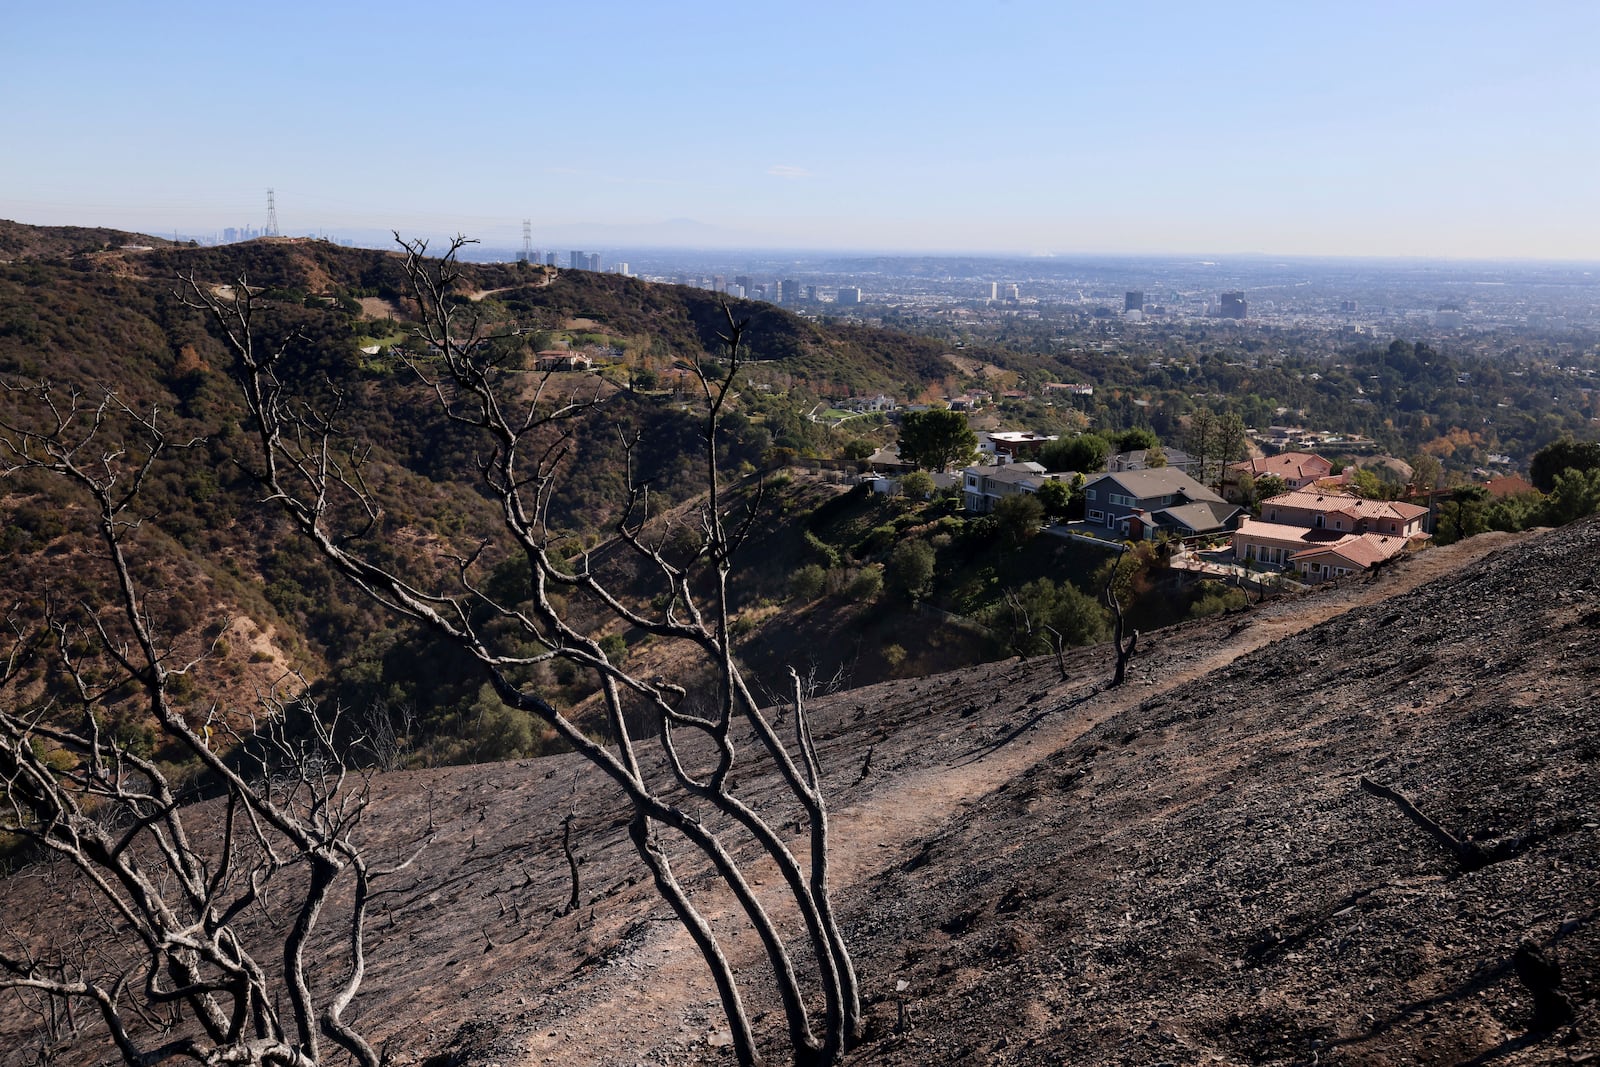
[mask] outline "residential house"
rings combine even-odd
[[[979,452],[986,457],[1009,457],[1011,461],[1036,458],[1045,444],[1058,440],[1058,436],[1037,434],[1030,431],[994,431],[977,433]]]
[[[914,468],[914,464],[901,458],[897,447],[892,446],[887,448],[879,448],[865,461],[867,468],[873,471],[884,472],[903,472]]]
[[[1151,469],[1149,463],[1149,450],[1140,449],[1127,452],[1117,453],[1108,458],[1106,468],[1110,472],[1115,472]],[[1199,462],[1196,458],[1181,450],[1174,448],[1162,448],[1166,461],[1164,465],[1192,475],[1198,470]]]
[[[902,491],[902,478],[896,476],[883,474],[872,474],[862,476],[862,482],[869,485],[874,493],[882,495],[899,495]],[[933,496],[941,495],[946,491],[961,484],[962,480],[959,475],[945,472],[929,472],[934,489]]]
[[[999,500],[1012,495],[1036,492],[1046,481],[1059,480],[1070,481],[1077,476],[1072,473],[1047,473],[1042,465],[1028,461],[1012,463],[1007,462],[991,465],[975,465],[965,468],[962,473],[962,491],[963,505],[966,510],[983,514],[991,513]]]
[[[971,390],[959,396],[947,398],[948,407],[952,410],[959,411],[978,411],[993,399],[993,394],[985,390]]]
[[[1519,473],[1488,478],[1483,484],[1492,498],[1498,500],[1506,497],[1530,494],[1537,492],[1536,487]]]
[[[585,371],[592,368],[593,360],[588,355],[562,350],[545,350],[536,354],[536,369],[542,371]]]
[[[1085,526],[1091,533],[1125,539],[1154,540],[1162,531],[1178,539],[1228,531],[1242,511],[1173,466],[1151,469],[1107,472],[1094,477],[1084,485]]]
[[[1408,538],[1426,536],[1423,523],[1429,511],[1425,507],[1398,501],[1369,500],[1342,493],[1323,492],[1314,490],[1290,490],[1261,503],[1262,521],[1354,533],[1378,533]]]
[[[878,394],[873,396],[866,396],[854,397],[838,402],[839,407],[850,411],[862,413],[892,412],[896,406],[894,398],[882,394]]]
[[[1230,500],[1244,502],[1243,479],[1247,474],[1253,481],[1269,475],[1281,478],[1290,490],[1304,489],[1309,486],[1332,483],[1336,478],[1331,461],[1313,453],[1297,451],[1285,451],[1278,454],[1231,463],[1224,470],[1223,494]],[[1340,476],[1337,480],[1340,485],[1348,480]]]
[[[1233,535],[1234,558],[1296,571],[1308,581],[1319,581],[1364,572],[1379,563],[1396,557],[1413,545],[1427,539],[1424,524],[1429,509],[1404,502],[1379,501],[1305,488],[1281,494],[1261,503],[1261,519],[1245,519]]]

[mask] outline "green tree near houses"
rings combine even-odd
[[[997,523],[997,530],[1001,543],[1011,548],[1019,548],[1038,534],[1045,515],[1044,505],[1038,500],[1035,494],[1018,493],[1003,497],[996,503],[992,513]]]
[[[1097,434],[1085,433],[1072,438],[1049,443],[1041,450],[1040,461],[1050,472],[1074,471],[1082,473],[1094,473],[1104,469],[1113,447],[1111,442]]]
[[[1045,516],[1055,521],[1066,517],[1070,508],[1073,493],[1069,484],[1061,480],[1051,480],[1043,483],[1034,495],[1043,508]]]
[[[905,498],[913,500],[925,500],[931,497],[936,488],[934,480],[928,472],[921,470],[916,470],[906,474],[900,481],[900,487],[901,493]]]
[[[1557,477],[1564,471],[1571,469],[1586,471],[1600,469],[1600,441],[1578,441],[1569,432],[1536,452],[1530,463],[1529,478],[1536,488],[1546,493],[1552,493],[1556,488]]]
[[[953,465],[964,465],[970,462],[977,449],[977,439],[963,413],[945,409],[932,409],[925,411],[907,413],[902,417],[898,447],[902,459],[926,470],[944,471]]]
[[[885,577],[890,588],[909,601],[917,602],[931,590],[935,569],[935,551],[926,541],[918,539],[901,542],[892,552],[885,568]]]

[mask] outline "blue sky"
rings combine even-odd
[[[273,187],[285,232],[464,232],[515,245],[523,217],[551,244],[601,247],[660,235],[667,220],[694,220],[706,244],[888,250],[1329,254],[1600,259],[1600,3],[1111,3],[857,0],[852,3],[549,2],[228,4],[59,0],[51,5],[12,3],[0,25],[0,218],[196,234],[265,222],[265,189]]]

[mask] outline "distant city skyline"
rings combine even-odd
[[[681,247],[1021,254],[1240,254],[1600,261],[1600,214],[1593,210],[1600,146],[1591,135],[1600,114],[1600,5],[1581,3],[1146,4],[1131,10],[1037,0],[745,6],[700,3],[537,6],[490,0],[456,11],[416,2],[227,6],[88,1],[18,7],[0,38],[0,85],[11,105],[0,115],[0,217],[36,224],[102,225],[160,235],[264,228],[267,188],[274,188],[280,232],[355,237],[469,234],[497,247],[520,248],[524,218],[539,249]]]

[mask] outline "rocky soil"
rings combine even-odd
[[[869,999],[870,1034],[851,1064],[1177,1064],[1600,1063],[1596,918],[1600,911],[1600,737],[1595,722],[1600,634],[1600,523],[1534,536],[1490,536],[1420,554],[1372,578],[1263,604],[1243,614],[1146,635],[1126,686],[1108,691],[1109,650],[1079,650],[1062,678],[1053,660],[1003,664],[839,694],[814,707],[834,815],[838,895]],[[388,775],[379,781],[371,843],[396,856],[433,830],[424,864],[373,925],[375,946],[358,1010],[398,1063],[731,1064],[713,990],[692,947],[638,875],[613,802],[583,767],[564,758]],[[1577,1022],[1532,1033],[1533,1002],[1512,961],[1521,945],[1558,964]],[[575,798],[583,861],[583,908],[557,918],[568,889],[557,824]],[[13,1003],[0,1003],[0,1065],[38,1063],[42,1047]],[[5,916],[48,916],[49,877],[30,869],[0,887]],[[1364,779],[1401,795],[1488,861],[1469,869]],[[754,943],[731,937],[756,1012],[773,1012]],[[109,1050],[84,1044],[59,1051],[59,1062],[99,1062]],[[727,905],[703,878],[692,881],[707,911],[720,915]],[[756,1025],[776,1040],[776,1014]]]

